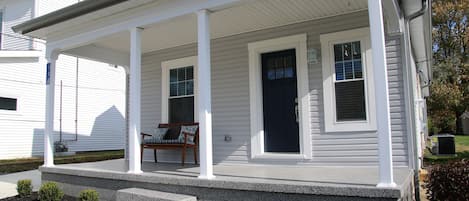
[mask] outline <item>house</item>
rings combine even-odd
[[[0,5],[1,32],[0,49],[0,68],[2,72],[0,80],[0,159],[8,159],[43,155],[44,143],[45,102],[46,98],[45,91],[46,63],[44,41],[14,33],[11,27],[60,8],[78,2],[76,1],[48,0],[1,0]],[[60,141],[67,145],[69,152],[124,149],[125,144],[123,139],[125,128],[124,118],[125,104],[125,72],[121,66],[117,68],[106,63],[98,62],[67,55],[61,55],[57,62],[55,100],[55,116],[54,141]]]
[[[314,0],[191,0],[111,0],[81,2],[13,27],[15,32],[46,41],[46,57],[48,62],[46,140],[45,164],[41,168],[43,180],[59,182],[68,194],[75,195],[79,189],[94,188],[99,190],[103,199],[116,199],[116,191],[123,188],[136,187],[197,196],[199,200],[411,200],[419,185],[414,185],[421,156],[419,138],[425,131],[425,103],[431,71],[431,2],[418,0]],[[54,91],[56,60],[61,53],[127,67],[129,87],[128,103],[128,155],[127,159],[94,163],[54,166],[51,133],[54,122]],[[145,151],[143,158],[144,162],[140,162],[140,132],[150,132],[159,122],[196,121],[200,123],[200,166],[182,166],[178,163],[153,163],[153,151]],[[158,151],[158,162],[178,162],[182,153],[172,150]]]
[[[462,132],[462,134],[467,135],[469,135],[469,112],[464,112],[459,118],[461,122]]]

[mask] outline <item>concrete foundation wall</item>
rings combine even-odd
[[[136,187],[137,188],[151,189],[165,192],[197,196],[198,201],[237,201],[241,200],[246,201],[276,201],[280,200],[297,201],[311,200],[312,201],[376,201],[380,200],[384,201],[389,200],[404,200],[406,199],[354,197],[315,195],[296,193],[298,194],[269,192],[248,191],[213,188],[196,187],[190,186],[178,185],[158,184],[142,182],[133,182],[120,180],[102,179],[87,177],[82,177],[66,175],[43,173],[42,178],[43,182],[48,181],[53,181],[57,182],[67,195],[77,197],[80,191],[91,188],[97,190],[100,194],[100,200],[116,200],[116,192],[121,189]]]

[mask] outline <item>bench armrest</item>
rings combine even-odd
[[[147,136],[151,137],[153,135],[149,134],[148,134],[141,132],[141,143],[143,146],[144,142],[144,138]]]

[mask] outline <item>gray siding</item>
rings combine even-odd
[[[1,42],[1,50],[28,50],[32,49],[32,45],[31,38],[13,32],[12,27],[28,20],[32,19],[34,0],[19,0],[17,1],[6,1],[0,2],[0,10],[2,13],[2,21],[1,23],[2,27]]]
[[[213,40],[212,45],[212,95],[214,162],[219,163],[245,163],[249,162],[250,148],[249,80],[248,50],[247,43],[302,33],[307,33],[308,39],[307,43],[308,49],[313,48],[320,50],[319,34],[321,34],[368,26],[368,12],[359,12],[350,14],[267,29]],[[300,163],[308,165],[377,165],[377,134],[372,132],[336,133],[325,133],[324,129],[321,64],[308,65],[309,75],[309,86],[311,101],[311,131],[313,151],[313,159]],[[142,131],[149,130],[161,119],[161,62],[163,61],[196,55],[196,44],[182,46],[158,51],[143,55],[142,84]],[[407,165],[407,147],[402,74],[399,39],[392,39],[387,42],[387,48],[389,60],[389,76],[392,119],[394,161],[396,165]],[[180,161],[180,152],[171,150],[169,151],[159,151],[158,158],[162,161]],[[145,160],[153,160],[152,151],[146,151]],[[224,142],[224,135],[232,135],[232,142]],[[190,160],[192,155],[189,151],[188,157]]]

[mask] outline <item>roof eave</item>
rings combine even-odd
[[[14,32],[22,34],[26,34],[43,28],[63,22],[86,14],[108,7],[124,2],[129,0],[98,0],[100,1],[92,0],[85,0],[61,9],[55,11],[39,17],[32,19],[20,24],[13,27],[12,28]]]

